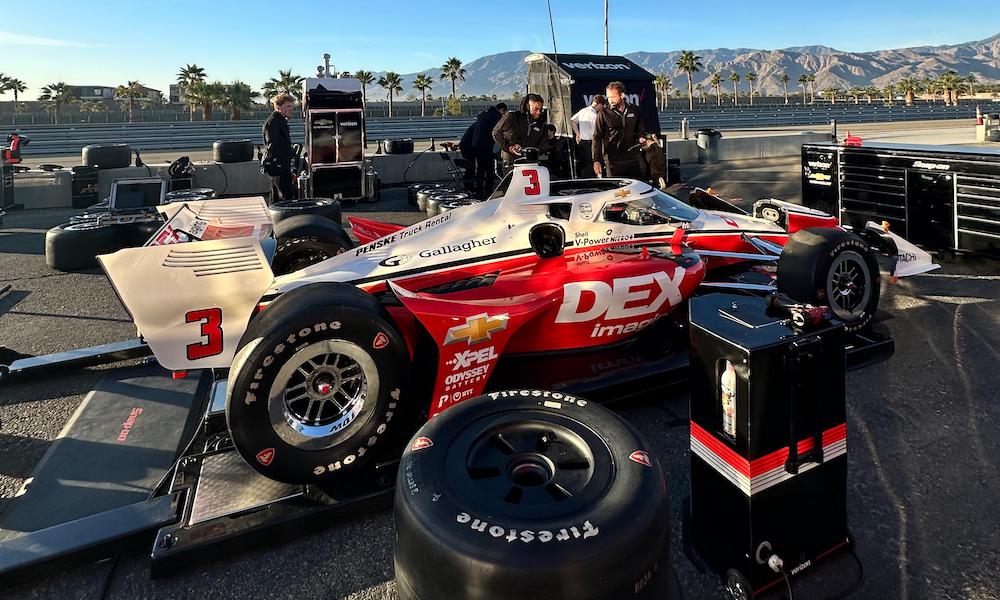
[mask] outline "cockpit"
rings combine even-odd
[[[606,204],[602,215],[605,221],[640,226],[657,225],[681,222],[690,222],[697,218],[700,214],[698,210],[659,190],[654,190],[651,194],[633,198],[626,197],[619,201]]]

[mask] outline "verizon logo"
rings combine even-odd
[[[569,68],[573,68],[591,70],[627,70],[630,68],[628,64],[612,63],[595,63],[591,61],[586,63],[572,62],[573,63],[563,62],[563,65]]]

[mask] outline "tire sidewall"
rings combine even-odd
[[[234,360],[230,383],[231,394],[226,408],[227,420],[236,448],[249,464],[269,478],[296,483],[319,482],[333,475],[351,473],[372,459],[379,444],[388,438],[401,421],[399,404],[408,374],[408,361],[403,340],[392,326],[378,315],[353,304],[334,306],[315,303],[276,318],[274,314],[250,337]],[[268,396],[275,379],[285,362],[297,352],[308,346],[324,340],[341,340],[351,342],[369,354],[375,366],[378,382],[368,381],[369,391],[361,412],[347,429],[335,436],[342,438],[334,447],[318,450],[305,450],[291,445],[275,432],[272,424]],[[257,455],[273,448],[273,459],[264,465]],[[287,307],[276,302],[264,312],[280,310]],[[377,383],[377,394],[371,393],[373,383]],[[375,343],[376,339],[388,341],[385,345]]]
[[[879,266],[869,246],[861,239],[853,235],[848,235],[841,239],[828,251],[824,253],[823,259],[819,262],[814,278],[818,300],[832,309],[830,298],[826,294],[827,286],[832,274],[831,269],[836,259],[845,252],[852,252],[859,255],[865,263],[869,271],[869,279],[868,283],[871,292],[864,312],[860,318],[851,322],[845,322],[845,330],[850,332],[863,330],[870,325],[876,313],[880,296],[880,275]]]

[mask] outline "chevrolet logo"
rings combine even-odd
[[[614,193],[614,197],[619,198],[624,198],[630,195],[631,194],[631,190],[627,189],[623,189],[619,190]]]
[[[445,345],[466,340],[469,346],[491,338],[493,332],[505,331],[509,316],[505,314],[493,316],[484,313],[466,318],[466,323],[452,327],[448,330],[444,343]]]

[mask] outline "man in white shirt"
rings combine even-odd
[[[592,148],[591,144],[594,130],[594,124],[598,113],[607,107],[607,100],[605,96],[599,94],[594,96],[591,105],[583,108],[571,117],[571,123],[577,144],[577,153],[580,166],[579,173],[586,173],[590,171]]]

